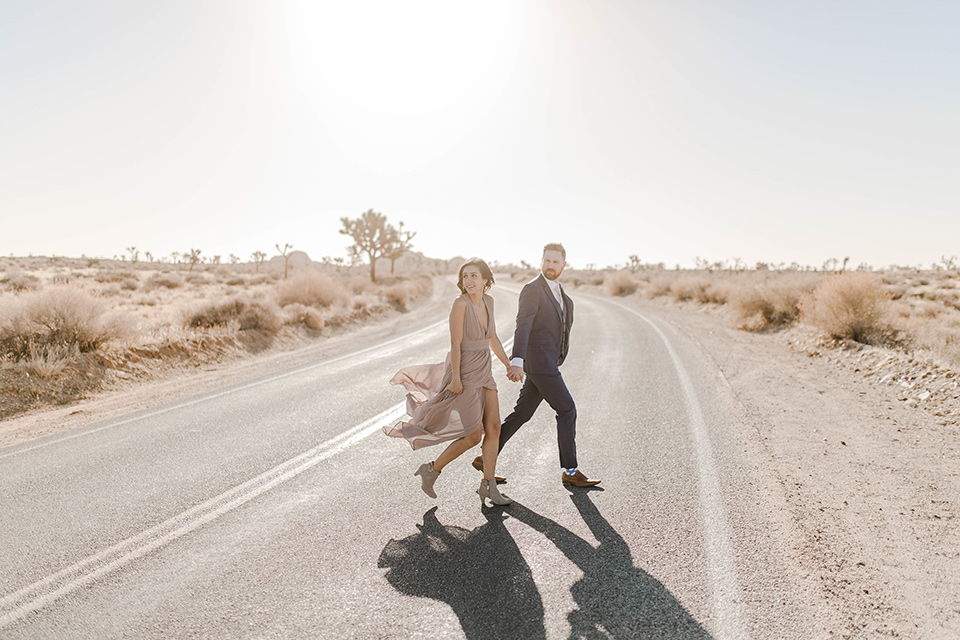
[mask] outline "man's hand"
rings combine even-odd
[[[523,368],[519,366],[513,365],[508,368],[507,375],[508,379],[514,382],[519,382],[523,380],[524,375]]]

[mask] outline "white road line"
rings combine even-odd
[[[173,405],[144,414],[132,417],[97,428],[74,433],[58,438],[38,443],[31,446],[0,454],[0,460],[9,457],[96,433],[105,430],[146,419],[205,402],[272,382],[344,360],[361,356],[375,350],[414,338],[420,335],[434,331],[439,328],[447,326],[449,320],[443,320],[411,333],[347,354],[240,386],[216,393]]]
[[[720,639],[747,639],[748,635],[744,622],[743,601],[722,496],[719,477],[714,461],[708,432],[699,400],[694,386],[676,351],[660,328],[640,312],[617,302],[604,300],[638,317],[652,327],[666,348],[673,362],[683,393],[689,421],[690,434],[695,447],[699,482],[699,491],[702,510],[707,563],[710,576],[714,615],[717,620],[716,636]]]
[[[171,542],[242,505],[321,462],[354,445],[392,421],[405,416],[405,402],[401,402],[368,420],[250,480],[94,555],[88,557],[60,571],[0,599],[0,629],[45,606],[110,572]]]

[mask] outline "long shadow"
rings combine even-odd
[[[571,587],[571,593],[578,607],[567,616],[572,629],[569,637],[579,639],[622,638],[637,639],[704,640],[713,638],[689,613],[658,580],[634,565],[629,546],[602,515],[585,491],[574,491],[570,497],[599,544],[595,549],[591,544],[557,523],[515,503],[510,508],[510,515],[545,535],[564,555],[581,569],[585,575]]]
[[[455,526],[444,526],[437,520],[435,506],[424,514],[419,533],[400,540],[391,540],[382,551],[377,565],[382,568],[390,568],[385,577],[400,593],[447,602],[454,611],[468,640],[495,639],[537,640],[546,638],[543,603],[529,568],[513,538],[502,523],[506,517],[500,509],[482,509],[487,522],[471,531]],[[423,629],[425,637],[430,637],[430,629]]]

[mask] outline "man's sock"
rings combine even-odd
[[[577,467],[575,467],[568,469],[564,469],[565,474],[570,476],[575,475],[578,469]]]

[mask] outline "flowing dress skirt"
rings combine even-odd
[[[449,352],[444,363],[417,365],[403,368],[393,376],[390,383],[403,386],[407,392],[407,412],[409,419],[382,428],[388,436],[407,439],[414,450],[460,438],[471,434],[482,427],[485,389],[497,390],[491,371],[492,363],[489,340],[495,333],[492,297],[484,295],[489,321],[485,332],[473,305],[468,302],[469,311],[464,316],[464,338],[461,344],[461,380],[464,391],[458,395],[448,390],[452,380],[452,368]]]

